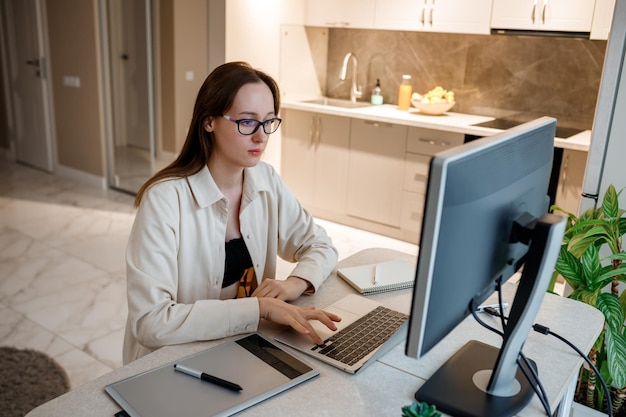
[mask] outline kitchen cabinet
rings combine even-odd
[[[607,40],[609,36],[615,5],[615,0],[596,0],[591,29],[590,38],[592,40]]]
[[[551,31],[590,32],[594,12],[595,0],[493,0],[491,23],[492,29],[534,30]]]
[[[311,26],[320,26],[373,29],[374,21],[375,0],[306,0],[305,7],[305,24]]]
[[[323,213],[324,211],[343,212],[345,201],[348,172],[348,157],[350,126],[350,118],[289,109],[283,109],[282,142],[281,175],[287,185],[306,208]]]
[[[402,195],[402,185],[404,173],[403,163],[405,152],[405,146],[408,128],[405,126],[359,119],[351,119],[350,147],[349,158],[348,185],[346,207],[346,213],[351,216],[398,228],[401,226]]]
[[[428,175],[431,156],[443,150],[463,144],[466,135],[449,131],[412,127],[404,125],[287,108],[283,109],[281,173],[282,178],[303,205],[317,217],[414,243],[419,242]]]
[[[555,200],[555,204],[564,210],[571,213],[578,214],[581,198],[582,188],[588,152],[564,149],[561,164],[560,173]]]
[[[490,23],[492,0],[475,0],[471,1],[463,0],[376,0],[374,25],[375,29],[422,31],[461,33],[490,34]]]
[[[464,134],[436,130],[417,128],[409,128],[407,137],[404,167],[402,212],[401,219],[401,226],[406,240],[419,242],[426,190],[431,157],[437,153],[463,144],[465,139]]]

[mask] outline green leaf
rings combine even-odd
[[[579,287],[570,294],[569,298],[586,303],[587,304],[596,307],[596,300],[598,295],[598,291],[591,291],[584,287]]]
[[[623,213],[620,216],[618,228],[619,232],[619,236],[624,236],[626,233],[626,218],[622,217]]]
[[[620,252],[618,253],[617,253],[610,255],[606,258],[604,259],[612,261],[613,260],[619,260],[626,261],[626,252]]]
[[[401,408],[404,417],[439,417],[442,415],[436,411],[436,407],[425,402],[419,402],[414,401],[411,405],[405,406]]]
[[[624,325],[624,315],[622,310],[622,306],[618,297],[610,293],[602,293],[597,296],[596,303],[596,307],[604,314],[607,328],[614,332],[621,332]]]
[[[569,252],[565,246],[562,246],[554,269],[560,274],[561,274],[571,287],[575,289],[579,286],[584,284],[582,272],[582,267],[580,261],[573,255]]]
[[[615,387],[622,388],[626,387],[626,337],[620,332],[614,332],[608,327],[606,333],[607,354],[609,370]]]
[[[614,187],[611,183],[608,187],[604,195],[602,205],[602,211],[605,218],[617,218],[618,216],[619,206],[618,195]]]
[[[611,240],[610,225],[604,224],[595,226],[588,230],[583,234],[578,234],[571,237],[568,246],[568,250],[575,256],[580,257],[588,248]],[[609,232],[606,231],[608,227]]]
[[[595,246],[589,246],[585,252],[582,255],[580,259],[581,260],[583,276],[588,287],[592,287],[600,273],[601,268],[599,256],[599,249]]]
[[[607,281],[618,280],[626,283],[624,274],[626,274],[626,266],[622,266],[616,269],[613,269],[609,266],[606,267],[607,272],[603,273],[596,278],[599,281]]]

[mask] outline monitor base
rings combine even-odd
[[[437,370],[416,393],[415,397],[417,401],[423,401],[436,406],[438,411],[457,417],[502,417],[513,416],[527,405],[534,394],[534,390],[518,367],[516,378],[519,390],[516,394],[509,396],[497,396],[486,393],[473,382],[474,375],[479,372],[493,369],[500,349],[477,341],[470,341],[465,345]],[[535,364],[530,361],[535,368]]]

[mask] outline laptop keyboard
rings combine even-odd
[[[381,306],[379,306],[347,327],[339,331],[326,340],[323,345],[313,347],[312,350],[348,365],[353,365],[380,346],[392,336],[400,326],[408,320],[408,316]]]

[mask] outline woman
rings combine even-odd
[[[330,239],[289,191],[272,167],[260,160],[270,135],[282,122],[278,117],[280,96],[277,84],[271,77],[240,62],[222,64],[208,76],[198,94],[188,135],[180,155],[173,163],[156,174],[140,189],[135,202],[138,209],[127,247],[128,315],[123,355],[125,364],[161,346],[227,337],[236,334],[256,331],[261,318],[287,325],[308,336],[316,343],[323,342],[307,320],[318,320],[334,331],[338,316],[316,309],[303,309],[287,303],[306,293],[314,293],[333,269],[337,260],[337,253]],[[276,281],[276,256],[297,264],[288,278]]]

